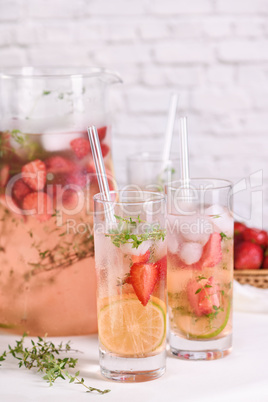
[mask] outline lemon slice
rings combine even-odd
[[[211,328],[208,324],[208,317],[201,317],[196,320],[191,316],[188,315],[177,317],[177,327],[180,331],[185,336],[189,339],[208,339],[213,338],[220,334],[223,331],[227,324],[229,319],[231,307],[231,302],[229,301],[226,309],[218,314],[216,318],[214,318],[211,325]]]
[[[118,355],[126,357],[144,357],[156,353],[161,346],[164,347],[166,335],[166,306],[164,302],[155,297],[151,297],[147,305],[143,306],[135,295],[122,295],[111,299],[100,300],[99,305],[103,307],[99,309],[98,322],[99,339],[101,344],[109,351]]]

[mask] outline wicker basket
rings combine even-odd
[[[238,281],[241,284],[247,284],[260,288],[264,288],[264,289],[268,288],[268,269],[258,269],[256,270],[234,270],[234,279]]]

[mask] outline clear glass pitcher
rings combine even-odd
[[[98,129],[102,150],[111,188],[114,188],[111,148],[111,122],[106,90],[110,85],[122,81],[116,74],[100,69],[70,69],[54,68],[42,69],[24,68],[19,70],[12,69],[7,72],[0,72],[0,332],[22,333],[27,330],[31,335],[43,336],[46,332],[49,336],[80,335],[97,331],[96,306],[96,284],[94,264],[93,219],[93,195],[99,191],[86,128],[93,123]]]

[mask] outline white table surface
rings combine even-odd
[[[52,388],[42,379],[40,374],[23,368],[18,368],[17,361],[10,356],[0,367],[0,402],[7,402],[60,402],[100,401],[107,402],[151,402],[175,401],[188,402],[234,402],[268,402],[268,315],[234,312],[234,321],[233,349],[231,354],[225,358],[213,361],[184,361],[176,359],[168,354],[166,373],[160,378],[154,381],[139,383],[119,383],[103,379],[100,373],[98,365],[98,347],[97,336],[58,338],[53,338],[56,344],[71,339],[72,347],[83,352],[72,356],[79,358],[77,368],[81,373],[88,385],[103,389],[107,388],[112,389],[110,393],[103,395],[85,392],[82,386],[69,383],[58,378]],[[14,345],[17,336],[0,335],[0,353],[7,348],[8,344]]]

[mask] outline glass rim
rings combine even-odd
[[[216,182],[222,183],[222,185],[214,186],[216,187],[206,189],[193,187],[192,189],[196,191],[205,191],[203,190],[210,191],[231,188],[233,184],[230,180],[226,179],[214,178],[203,177],[199,178],[192,178],[188,181],[191,187],[191,182],[203,182],[207,181],[211,183]],[[178,190],[180,187],[178,186],[174,186],[175,183],[180,183],[184,180],[181,179],[180,180],[176,180],[169,183],[165,185],[166,190]],[[187,187],[181,187],[183,189],[187,189]]]
[[[0,79],[42,79],[40,78],[75,79],[88,78],[97,77],[103,75],[114,77],[117,82],[123,82],[121,76],[116,72],[105,68],[97,67],[73,66],[62,66],[26,66],[16,67],[12,66],[0,68]]]
[[[101,198],[103,193],[98,193],[93,196],[93,200],[100,203],[105,204],[127,205],[140,205],[149,202],[155,204],[153,203],[158,203],[166,200],[166,195],[163,193],[156,192],[152,191],[144,190],[113,190],[114,191],[109,191],[109,194],[129,193],[150,194],[157,197],[155,198],[157,199],[145,199],[145,198],[140,201],[125,201],[109,200],[105,200]]]
[[[142,153],[138,153],[132,154],[127,156],[127,160],[130,161],[136,160],[139,161],[160,162],[164,162],[162,160],[162,156],[161,152],[144,152]],[[180,160],[179,156],[176,156],[171,154],[168,160],[169,161],[178,161]]]

